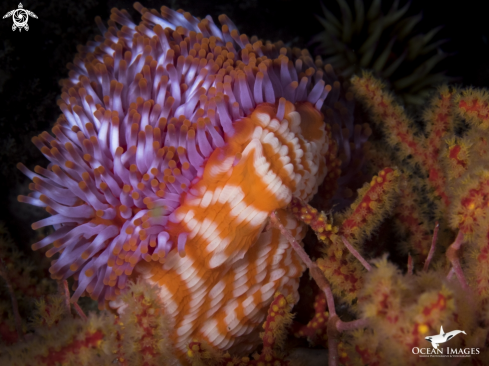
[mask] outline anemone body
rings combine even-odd
[[[53,215],[33,224],[33,229],[52,224],[57,231],[32,246],[37,249],[53,244],[46,255],[57,255],[50,268],[53,278],[64,279],[74,275],[76,286],[72,301],[86,293],[103,305],[116,299],[130,277],[141,276],[160,287],[160,295],[174,323],[172,340],[182,360],[190,340],[197,338],[219,349],[247,352],[258,344],[259,328],[276,290],[298,299],[297,288],[304,267],[277,229],[264,230],[269,214],[277,209],[280,218],[299,240],[305,235],[301,224],[283,210],[294,196],[309,201],[326,174],[325,155],[329,147],[321,108],[330,91],[331,75],[318,70],[307,51],[293,50],[241,36],[227,16],[220,16],[221,29],[208,17],[200,21],[189,14],[162,7],[160,12],[149,10],[136,3],[135,7],[142,15],[142,22],[137,26],[126,12],[113,9],[108,29],[97,19],[104,36],[81,48],[70,68],[69,79],[63,81],[60,107],[63,113],[53,128],[54,137],[45,132],[32,140],[50,162],[47,168],[36,167],[34,173],[19,163],[19,168],[33,180],[30,196],[19,196],[20,201],[43,207]]]

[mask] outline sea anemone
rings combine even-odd
[[[412,30],[421,19],[421,14],[408,17],[404,17],[409,8],[410,2],[401,7],[398,1],[394,1],[391,8],[383,14],[381,0],[372,0],[371,5],[366,12],[364,0],[354,0],[353,12],[346,0],[337,0],[341,13],[341,19],[337,18],[330,10],[323,6],[324,18],[318,17],[325,30],[311,39],[311,43],[317,43],[316,53],[325,58],[325,62],[332,64],[344,78],[348,79],[355,74],[359,74],[362,69],[368,69],[380,78],[390,81],[390,86],[403,100],[407,105],[421,105],[433,90],[433,86],[455,80],[441,72],[434,73],[433,69],[448,56],[439,48],[446,40],[432,40],[442,27],[438,27],[425,34],[412,35]]]
[[[300,241],[304,235],[302,225],[284,209],[294,196],[308,202],[327,173],[324,157],[328,149],[328,137],[320,110],[335,79],[331,67],[319,70],[306,50],[284,48],[281,43],[266,43],[239,33],[232,21],[224,15],[220,15],[221,30],[209,16],[201,20],[181,11],[177,12],[163,6],[161,12],[147,9],[137,2],[134,8],[143,15],[137,26],[126,11],[113,9],[107,29],[98,17],[96,22],[104,35],[82,47],[70,67],[69,79],[63,80],[60,107],[62,113],[52,130],[54,137],[46,132],[31,140],[50,162],[47,169],[37,166],[33,172],[20,163],[18,168],[33,181],[29,196],[19,196],[19,201],[43,207],[52,215],[33,224],[34,230],[52,224],[56,231],[32,246],[34,250],[54,244],[45,254],[49,257],[57,255],[50,268],[53,279],[76,278],[76,287],[72,301],[87,293],[103,307],[108,300],[117,307],[116,297],[125,287],[129,276],[141,276],[160,287],[160,295],[174,322],[173,342],[182,355],[191,339],[199,339],[217,348],[245,352],[255,347],[259,339],[257,325],[262,322],[276,290],[298,299],[297,286],[304,267],[277,229],[266,227],[269,214],[275,210],[283,223]]]

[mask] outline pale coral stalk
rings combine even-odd
[[[451,262],[453,271],[463,288],[466,290],[468,289],[468,285],[464,274],[460,264],[460,260],[457,253],[463,243],[464,235],[460,230],[454,242],[451,244],[446,253],[447,259]]]
[[[344,236],[341,236],[341,238],[344,244],[353,256],[355,256],[362,264],[366,269],[367,271],[371,271],[371,267],[370,265],[360,254],[348,241]]]
[[[408,267],[407,274],[409,275],[413,275],[414,265],[412,256],[409,253],[408,255],[408,262],[407,269]]]
[[[68,315],[71,315],[70,297],[69,286],[68,288],[68,283],[65,279],[64,281],[57,281],[58,289],[58,290],[60,294],[64,299],[65,310]]]
[[[369,319],[359,319],[352,321],[348,322],[344,322],[339,319],[336,324],[336,328],[341,332],[346,331],[358,329],[367,327],[369,324]]]
[[[73,306],[75,310],[78,314],[82,320],[87,321],[88,318],[87,317],[81,308],[77,303],[78,302],[74,302],[73,305]]]
[[[431,247],[424,265],[423,270],[423,271],[427,271],[429,267],[429,265],[434,255],[436,247],[437,237],[438,239],[439,224],[440,223],[436,222],[433,236],[432,241]]]

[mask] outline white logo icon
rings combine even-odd
[[[13,21],[14,23],[11,30],[15,31],[18,28],[20,32],[23,27],[27,32],[29,29],[29,27],[27,23],[28,21],[29,16],[30,16],[37,19],[38,18],[33,12],[23,9],[23,5],[19,2],[18,8],[7,13],[3,16],[4,19],[8,17],[12,16]]]
[[[457,330],[452,331],[447,333],[444,333],[443,327],[441,326],[439,335],[437,335],[425,337],[425,339],[432,343],[432,346],[436,349],[438,349],[438,345],[441,343],[445,343],[446,342],[455,336],[461,333],[466,334],[465,331]]]

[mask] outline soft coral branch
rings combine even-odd
[[[451,112],[452,100],[452,93],[446,88],[440,89],[441,97],[435,96],[431,103],[430,111],[425,114],[425,119],[428,125],[428,140],[417,136],[414,122],[408,117],[403,107],[396,103],[393,96],[387,92],[383,84],[369,73],[365,73],[362,77],[356,76],[352,78],[353,90],[357,97],[365,103],[371,112],[374,121],[383,131],[390,146],[397,149],[401,159],[411,160],[415,164],[422,168],[423,172],[432,188],[435,196],[440,198],[446,208],[450,204],[450,199],[445,191],[446,177],[439,163],[439,152],[442,139],[453,127],[453,117]]]
[[[337,296],[341,296],[344,301],[349,302],[353,301],[361,287],[364,270],[358,261],[353,258],[361,256],[359,248],[365,239],[371,236],[382,221],[393,209],[398,190],[399,176],[398,171],[391,168],[384,168],[358,191],[358,197],[346,212],[329,220],[326,214],[303,202],[293,197],[289,207],[296,217],[311,227],[317,235],[318,239],[325,244],[322,249],[325,253],[317,264],[328,280],[333,286],[333,290]],[[345,245],[342,240],[343,235],[351,245],[347,245],[348,250],[345,250]],[[333,221],[339,223],[333,226]],[[306,265],[308,259],[304,258]]]
[[[457,108],[456,110],[461,117],[466,119],[473,127],[476,127],[482,130],[487,130],[489,127],[489,92],[486,90],[468,89],[461,92],[456,98],[456,104]]]
[[[417,263],[421,263],[420,258],[426,258],[428,253],[431,240],[429,225],[429,221],[423,211],[422,199],[420,197],[419,186],[422,185],[419,180],[402,173],[400,185],[400,193],[398,201],[394,210],[394,226],[400,237],[404,238],[407,248],[412,255],[418,259]]]
[[[309,270],[311,275],[319,287],[324,293],[328,307],[329,313],[329,317],[327,323],[328,348],[329,352],[328,361],[328,366],[334,366],[338,365],[339,358],[338,351],[338,340],[340,332],[362,328],[368,326],[368,319],[361,319],[351,322],[343,322],[339,317],[336,312],[334,297],[329,283],[324,275],[315,262],[312,261],[304,250],[295,240],[292,235],[280,222],[274,213],[271,214],[272,224],[279,228],[280,230],[288,240],[299,257],[302,258]]]

